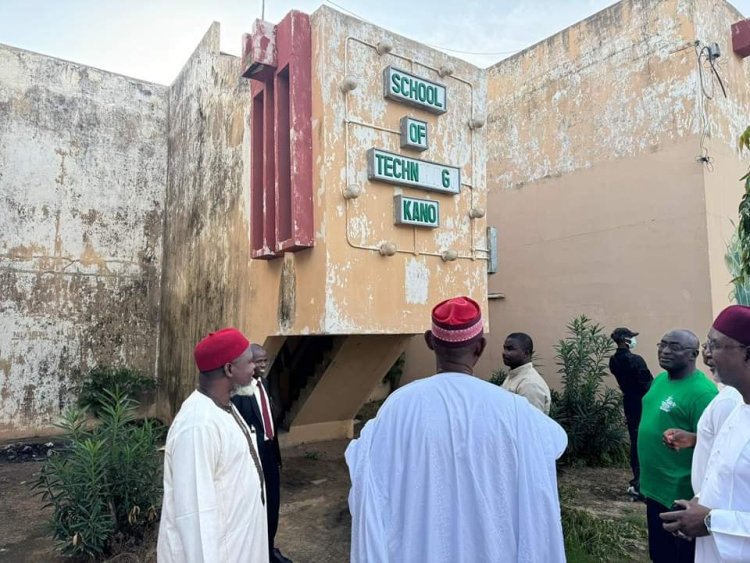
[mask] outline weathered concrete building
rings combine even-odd
[[[0,438],[48,430],[64,408],[74,400],[81,373],[98,364],[125,364],[153,374],[157,360],[163,217],[167,169],[167,88],[13,48],[0,47]]]
[[[696,0],[626,0],[511,58],[485,70],[324,7],[308,17],[295,11],[277,25],[259,21],[246,39],[243,59],[220,53],[218,24],[214,24],[171,86],[158,86],[7,47],[0,47],[0,250],[4,259],[0,280],[0,434],[19,435],[46,431],[64,406],[72,402],[78,374],[98,363],[127,364],[156,374],[160,382],[157,410],[168,419],[196,383],[191,347],[207,332],[228,324],[243,329],[272,352],[274,393],[285,410],[286,440],[299,441],[351,435],[353,416],[394,360],[407,348],[406,380],[429,374],[434,366],[418,334],[428,328],[430,308],[444,297],[468,293],[484,306],[493,331],[481,375],[499,367],[502,338],[512,330],[528,331],[551,369],[552,347],[572,317],[584,313],[610,327],[625,325],[641,331],[647,358],[656,367],[650,347],[666,329],[682,325],[703,334],[713,314],[727,302],[729,286],[722,258],[740,194],[741,162],[734,145],[750,114],[750,63],[733,53],[729,25],[743,17],[728,4]],[[488,225],[499,229],[500,272],[488,278]],[[722,54],[714,62],[728,92],[723,96],[702,47],[716,42]]]
[[[170,99],[170,163],[166,207],[160,375],[165,378],[164,403],[172,413],[194,385],[192,347],[203,334],[225,324],[234,324],[265,345],[276,358],[271,377],[286,414],[289,441],[351,435],[353,416],[414,335],[423,330],[432,305],[446,295],[467,293],[486,304],[486,220],[469,216],[472,207],[485,208],[483,134],[470,128],[470,121],[484,111],[484,74],[470,65],[324,7],[310,17],[294,12],[276,27],[259,24],[248,42],[248,52],[265,40],[271,47],[248,58],[251,64],[267,66],[254,72],[254,86],[244,79],[239,59],[220,54],[217,28],[210,31],[172,87]],[[436,82],[442,67],[453,71],[444,77],[449,108],[443,115],[389,100],[383,97],[383,70],[390,66]],[[428,199],[418,187],[396,186],[371,178],[378,155],[385,164],[390,155],[403,154],[424,171],[428,160],[445,163],[450,185],[442,193],[432,188]],[[394,225],[394,195],[439,202],[440,228]],[[407,114],[426,124],[430,146],[421,152],[400,149],[399,121]],[[304,242],[285,252],[285,229]],[[304,81],[304,69],[293,66],[307,61],[313,79]],[[284,192],[284,177],[299,176]],[[295,169],[307,165],[307,173]]]

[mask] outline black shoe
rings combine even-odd
[[[292,560],[288,559],[287,557],[283,556],[278,548],[274,548],[273,551],[273,557],[270,563],[293,563]]]

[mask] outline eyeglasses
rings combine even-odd
[[[697,350],[697,347],[686,347],[678,343],[674,342],[664,342],[662,341],[657,343],[657,349],[660,350],[667,348],[672,351],[677,353],[682,352],[688,350]]]
[[[736,345],[728,344],[722,344],[714,340],[708,340],[700,346],[704,350],[716,350],[738,348],[745,348],[748,346],[741,344]]]

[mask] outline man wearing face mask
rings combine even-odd
[[[618,347],[616,351],[609,361],[610,372],[614,375],[623,394],[623,406],[630,439],[630,464],[633,476],[627,493],[640,498],[640,466],[637,453],[637,443],[638,427],[640,423],[642,410],[642,398],[650,388],[653,378],[644,359],[631,351],[636,348],[636,333],[627,328],[619,327],[612,332],[611,337]]]

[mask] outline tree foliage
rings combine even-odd
[[[601,326],[582,315],[567,324],[568,336],[555,345],[556,361],[563,386],[562,393],[553,391],[550,415],[567,431],[569,443],[562,461],[593,466],[603,466],[623,463],[627,457],[628,445],[621,407],[622,399],[620,391],[606,387],[603,380],[608,376],[608,359],[613,351],[613,344]]]
[[[739,274],[735,276],[734,283],[745,284],[750,281],[750,168],[747,173],[739,180],[744,182],[744,186],[745,190],[740,202],[738,210],[739,220],[737,227],[738,247],[740,265]],[[739,148],[741,152],[746,149],[750,151],[750,128],[749,126],[739,138]]]
[[[725,257],[725,261],[728,269],[733,278],[732,285],[732,289],[730,293],[730,300],[738,304],[743,305],[750,306],[750,277],[746,276],[742,276],[742,250],[738,234],[736,230],[727,246]]]

